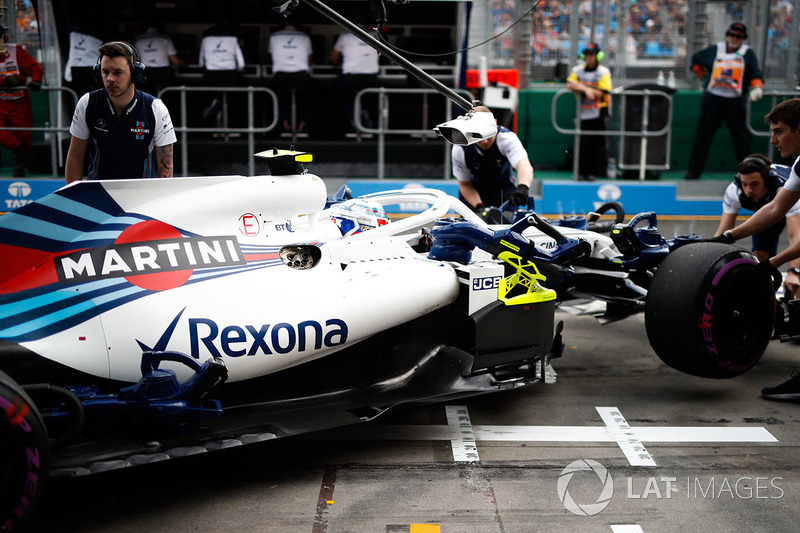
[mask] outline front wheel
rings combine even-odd
[[[19,530],[32,513],[35,505],[43,493],[49,466],[49,453],[48,440],[42,417],[29,397],[8,375],[0,371],[0,488],[0,531],[6,532]]]
[[[645,324],[650,343],[657,355],[668,365],[684,373],[707,378],[728,378],[737,376],[749,370],[762,356],[771,338],[774,325],[776,303],[774,289],[769,279],[757,278],[750,273],[758,261],[753,254],[734,246],[715,243],[693,243],[681,247],[669,254],[660,265],[649,287],[645,309]]]

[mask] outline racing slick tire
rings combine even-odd
[[[742,374],[752,367],[762,356],[771,338],[774,325],[776,302],[774,288],[770,279],[750,275],[758,261],[754,255],[738,247],[716,243],[692,243],[676,249],[665,258],[658,268],[649,288],[645,308],[645,326],[650,344],[661,360],[673,368],[691,375],[709,378],[731,378]]]
[[[40,498],[44,490],[49,466],[49,451],[47,434],[42,417],[29,397],[8,375],[0,371],[0,488],[0,532],[16,531],[20,529],[32,513],[36,503]]]

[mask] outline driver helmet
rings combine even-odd
[[[389,219],[385,212],[382,205],[375,200],[367,199],[352,199],[335,205],[330,210],[330,217],[340,230],[343,236],[349,236],[381,226],[389,223]]]

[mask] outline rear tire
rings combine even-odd
[[[36,503],[43,493],[49,466],[49,451],[47,433],[41,416],[33,403],[24,391],[7,375],[0,370],[0,488],[0,531],[18,531],[32,513]]]
[[[776,303],[774,289],[770,280],[753,277],[749,274],[758,261],[754,255],[740,248],[719,243],[691,243],[683,246],[670,253],[659,266],[648,291],[645,309],[645,324],[650,343],[657,355],[668,365],[684,373],[707,378],[731,378],[742,374],[751,368],[762,356],[771,338],[774,325]]]

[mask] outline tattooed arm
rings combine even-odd
[[[174,144],[155,147],[156,155],[157,177],[162,178],[168,178],[173,177],[173,158]]]

